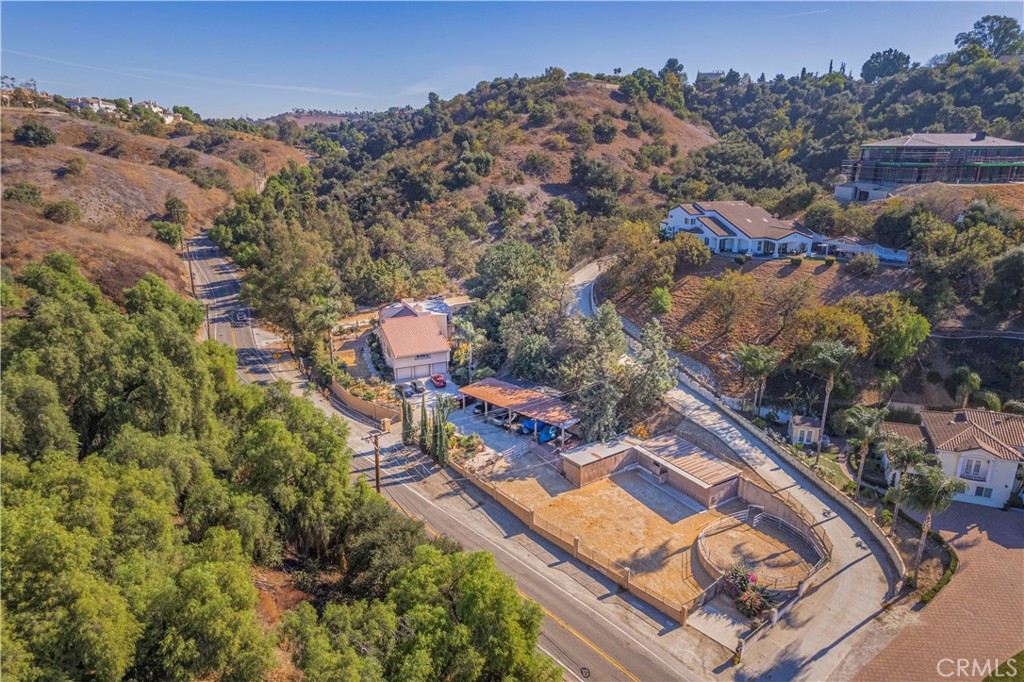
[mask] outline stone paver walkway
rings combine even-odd
[[[917,621],[907,626],[872,660],[861,669],[856,679],[865,682],[887,682],[894,680],[909,682],[944,679],[977,680],[986,677],[972,668],[964,675],[948,674],[955,667],[945,659],[967,658],[984,666],[987,661],[1003,661],[1024,649],[1024,513],[1009,512],[958,502],[935,519],[932,526],[955,547],[960,559],[959,570],[952,580],[933,601],[919,611]]]

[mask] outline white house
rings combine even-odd
[[[957,496],[956,500],[992,507],[1002,507],[1012,494],[1020,495],[1024,464],[1024,417],[979,409],[962,409],[951,412],[921,411],[921,425],[915,425],[883,422],[883,431],[908,438],[911,442],[927,442],[928,450],[938,456],[945,475],[962,479],[968,486],[966,492]],[[883,457],[887,479],[891,479],[897,472],[888,470],[888,459]]]
[[[116,104],[112,102],[93,97],[81,98],[71,99],[66,101],[66,106],[74,110],[89,109],[97,113],[115,113],[117,110]]]
[[[424,315],[435,315],[443,318],[446,324],[451,324],[454,312],[453,306],[449,304],[443,296],[434,296],[421,301],[417,301],[411,298],[402,299],[398,302],[391,304],[380,309],[379,316],[381,320],[397,317],[408,317]]]
[[[450,348],[447,331],[448,325],[445,316],[426,313],[409,315],[401,314],[382,318],[376,332],[380,339],[383,358],[394,373],[395,379],[399,381],[425,377],[434,374],[447,373]]]
[[[153,101],[144,101],[138,104],[139,107],[146,110],[151,111],[159,115],[164,123],[168,125],[176,121],[181,121],[181,116]]]
[[[713,201],[680,205],[670,210],[667,222],[661,222],[662,233],[670,238],[681,232],[687,232],[699,236],[713,253],[746,253],[765,256],[781,256],[789,254],[804,254],[810,252],[813,245],[824,241],[824,237],[791,221],[780,220],[761,208],[739,201]]]

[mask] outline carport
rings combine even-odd
[[[565,429],[577,423],[579,418],[573,406],[560,398],[494,378],[488,378],[463,387],[458,390],[461,394],[475,398],[484,404],[485,417],[492,406],[507,410],[509,424],[519,415],[535,420],[533,439],[539,441],[539,431],[537,422],[556,427],[559,431],[560,447],[564,447],[565,437]]]

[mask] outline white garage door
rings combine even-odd
[[[447,370],[447,363],[436,363],[432,364],[431,369],[431,373],[444,374]]]
[[[426,377],[430,375],[430,365],[423,365],[414,367],[414,376],[418,378]]]
[[[395,375],[396,380],[406,380],[414,378],[413,368],[409,367],[402,368],[397,368]]]

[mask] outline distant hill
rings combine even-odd
[[[196,146],[196,167],[204,172],[216,171],[230,189],[261,189],[266,178],[292,162],[305,163],[303,153],[281,143],[239,133],[213,135],[202,125],[191,135],[165,139],[133,133],[119,127],[91,122],[71,115],[18,109],[3,109],[2,178],[5,189],[19,182],[37,186],[45,202],[69,199],[77,202],[83,218],[74,224],[60,225],[44,218],[40,207],[8,200],[2,201],[2,264],[16,270],[26,262],[56,250],[68,251],[80,259],[84,272],[114,299],[145,272],[154,271],[180,290],[185,284],[173,248],[155,240],[148,221],[164,218],[166,199],[177,196],[188,206],[190,218],[186,233],[206,224],[232,202],[227,189],[213,187],[203,188],[181,173],[155,165],[169,147]],[[12,143],[13,130],[27,122],[41,123],[56,133],[57,143],[43,147],[30,147]],[[79,175],[66,174],[62,170],[73,156],[85,159],[85,170]],[[240,162],[240,157],[248,159],[257,171]]]

